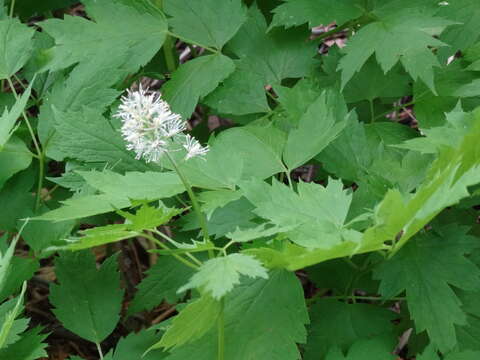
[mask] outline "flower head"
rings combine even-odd
[[[185,159],[189,159],[196,156],[204,156],[208,151],[208,147],[203,147],[195,138],[182,133],[187,129],[186,122],[182,119],[180,115],[171,111],[168,103],[162,100],[159,93],[149,92],[140,86],[138,91],[127,91],[127,95],[122,97],[120,106],[115,116],[122,120],[121,132],[124,139],[127,143],[127,149],[135,152],[137,159],[143,158],[148,162],[152,161],[157,162],[167,152],[185,149],[187,152]]]

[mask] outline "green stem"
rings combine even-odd
[[[10,9],[9,16],[10,17],[12,18],[13,16],[15,6],[15,2],[17,1],[13,0],[12,0]]]
[[[100,344],[97,342],[96,344],[97,350],[99,354],[100,360],[103,360],[104,358],[102,350]]]
[[[166,155],[175,171],[178,175],[183,184],[192,203],[192,207],[198,218],[203,235],[205,241],[210,241],[207,224],[206,217],[202,212],[199,205],[198,201],[192,189],[190,184],[187,179],[177,165],[174,159],[173,159],[167,151]],[[210,258],[212,256],[211,251],[209,251]]]
[[[168,71],[172,74],[176,69],[176,63],[174,54],[175,48],[174,43],[172,40],[173,38],[169,35],[167,35],[163,45],[163,50],[166,63]]]
[[[163,249],[166,250],[171,250],[169,247],[157,239],[155,237],[145,233],[139,233],[138,236],[141,236],[146,238],[150,240],[155,243]],[[200,267],[192,263],[186,259],[177,254],[172,254],[173,257],[185,265],[196,270],[200,269],[198,268]]]
[[[217,321],[218,339],[217,356],[217,360],[224,360],[225,358],[225,338],[224,309],[225,301],[223,297],[220,301],[220,313]]]
[[[31,137],[34,144],[35,149],[37,153],[37,157],[39,161],[39,175],[37,189],[35,205],[35,210],[38,210],[41,200],[41,192],[43,185],[44,176],[45,168],[45,157],[36,138],[36,136],[25,112],[26,111],[22,111],[22,115],[24,119]],[[19,97],[17,92],[11,79],[9,77],[6,79],[9,85],[16,100],[18,101]]]

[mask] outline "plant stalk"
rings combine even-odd
[[[217,358],[217,360],[224,360],[225,358],[225,334],[224,313],[225,301],[223,297],[220,301],[220,313],[217,321],[218,337]]]

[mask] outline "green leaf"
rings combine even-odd
[[[124,224],[114,224],[101,227],[97,227],[79,232],[82,236],[78,238],[68,239],[68,245],[59,247],[61,249],[76,251],[104,245],[137,236],[139,232],[128,230],[128,227]],[[55,246],[51,248],[47,248],[47,250],[57,249]]]
[[[410,2],[400,7],[396,1],[391,1],[371,12],[378,19],[362,27],[348,42],[346,49],[346,54],[340,61],[338,68],[342,70],[342,88],[351,79],[355,72],[359,71],[365,62],[369,59],[371,55],[375,54],[378,62],[386,74],[399,60],[414,80],[420,77],[431,90],[435,91],[433,80],[433,67],[439,66],[438,60],[428,47],[440,47],[446,44],[434,38],[429,31],[434,31],[437,35],[447,26],[453,23],[435,15],[436,7],[426,4],[418,4],[418,2]]]
[[[0,311],[2,323],[0,330],[0,349],[4,348],[18,339],[18,334],[26,329],[28,322],[26,323],[22,320],[15,320],[20,313],[23,309],[23,301],[27,286],[25,281],[22,287],[21,294],[17,297],[4,304],[0,307]]]
[[[306,310],[302,287],[294,274],[284,271],[273,271],[268,279],[259,279],[244,281],[225,297],[224,319],[225,323],[225,359],[234,360],[257,359],[282,360],[297,360],[301,357],[296,343],[304,343],[306,336],[305,325],[308,321],[308,314]],[[187,360],[194,352],[196,360],[209,360],[217,358],[217,331],[215,326],[200,339],[194,342],[175,349],[166,359],[171,360]]]
[[[458,343],[458,348],[462,350],[480,350],[480,323],[479,319],[480,315],[480,306],[479,302],[480,298],[480,291],[458,291],[457,293],[463,306],[462,309],[466,314],[467,324],[462,326],[456,325],[456,331]],[[476,261],[477,265],[478,267],[478,261]]]
[[[116,360],[138,360],[142,359],[149,360],[157,360],[164,359],[167,354],[157,350],[153,350],[146,354],[144,352],[148,349],[157,341],[158,335],[152,331],[145,330],[138,333],[130,333],[127,337],[120,339],[114,351],[107,354],[105,358],[107,359]]]
[[[477,359],[480,355],[480,351],[465,351],[463,352],[456,352],[448,354],[445,358],[445,360],[473,360]]]
[[[228,49],[234,52],[243,61],[243,68],[255,73],[263,80],[263,85],[280,83],[282,79],[289,78],[297,78],[308,74],[311,69],[316,62],[313,58],[316,53],[314,42],[306,42],[309,34],[305,29],[294,29],[287,31],[270,31],[267,35],[267,24],[264,17],[256,5],[252,5],[248,12],[248,19],[233,39],[228,43]]]
[[[214,258],[209,260],[202,265],[197,273],[192,276],[188,283],[181,287],[177,292],[183,292],[189,289],[198,288],[210,293],[214,299],[220,299],[232,290],[234,286],[240,284],[240,274],[252,278],[262,278],[267,279],[268,275],[266,270],[258,260],[250,256],[241,254],[231,254],[226,256]]]
[[[30,96],[33,83],[33,81],[19,99],[15,103],[13,107],[9,111],[5,108],[0,120],[0,151],[1,151],[17,128],[15,124],[17,120],[22,114],[26,106]]]
[[[46,213],[36,218],[38,220],[62,221],[91,216],[112,211],[130,206],[132,200],[146,200],[151,201],[170,197],[185,191],[184,187],[177,175],[170,172],[161,173],[157,172],[127,172],[124,176],[110,171],[91,171],[89,172],[77,172],[84,178],[88,184],[100,192],[102,194],[79,197],[74,197],[63,202],[64,206]]]
[[[278,6],[273,10],[274,16],[270,27],[279,26],[283,26],[287,27],[298,26],[308,22],[310,28],[320,25],[327,25],[334,22],[339,26],[348,21],[356,18],[362,15],[363,11],[363,2],[356,0],[341,0],[334,2],[327,0],[283,0],[282,4]]]
[[[172,257],[168,256],[163,256],[158,259],[157,263],[146,272],[147,276],[138,286],[138,290],[133,299],[128,310],[130,314],[145,310],[149,311],[164,301],[173,304],[179,300],[180,296],[177,291],[182,285],[186,283],[193,274],[192,269],[182,264]]]
[[[56,144],[56,149],[61,153],[62,157],[67,157],[91,163],[105,163],[119,171],[133,170],[144,171],[155,169],[156,165],[148,165],[142,161],[137,160],[134,153],[126,149],[126,144],[119,131],[115,130],[106,118],[102,115],[100,110],[84,107],[81,111],[75,112],[64,112],[54,109],[55,128],[59,135]]]
[[[188,42],[205,46],[212,46],[221,49],[226,42],[234,36],[246,19],[246,8],[240,0],[227,0],[220,2],[213,0],[166,0],[164,3],[164,9],[167,14],[171,16],[169,23],[174,33]]]
[[[347,228],[345,222],[349,209],[352,197],[351,193],[347,190],[343,190],[342,181],[330,180],[327,187],[312,183],[298,183],[298,194],[286,186],[274,180],[271,186],[266,183],[253,180],[240,185],[246,198],[256,206],[255,213],[280,227],[291,226],[297,226],[295,230],[290,231],[287,235],[294,243],[310,248],[319,248],[328,249],[344,241],[355,241],[361,234]]]
[[[473,237],[464,234],[469,230],[453,225],[439,229],[439,235],[428,233],[417,236],[415,240],[408,243],[397,255],[378,267],[375,271],[375,277],[381,279],[380,293],[386,298],[392,297],[406,290],[407,303],[418,333],[426,330],[432,342],[443,352],[450,350],[457,344],[454,324],[466,325],[466,317],[461,308],[461,302],[450,286],[454,286],[466,290],[479,290],[480,270],[464,256],[477,246]]]
[[[300,119],[297,127],[292,130],[289,134],[283,156],[285,163],[289,170],[292,170],[314,157],[319,153],[331,142],[335,139],[346,125],[349,117],[353,114],[347,114],[347,109],[343,99],[339,94],[333,91],[329,91],[323,93],[314,103],[310,105],[305,113]],[[318,134],[315,138],[311,138],[312,133]]]
[[[378,338],[357,341],[349,350],[346,356],[337,348],[333,348],[326,357],[325,360],[385,360],[389,359],[393,360],[398,357],[391,352],[394,350],[395,340],[389,337],[379,336]]]
[[[63,20],[57,19],[50,19],[41,23],[43,30],[55,39],[55,46],[47,51],[46,55],[51,59],[46,68],[52,71],[63,69],[80,62],[90,61],[103,63],[107,59],[111,59],[116,64],[120,58],[124,61],[122,67],[129,72],[134,72],[149,61],[161,47],[166,37],[167,25],[164,17],[160,12],[154,11],[147,12],[131,6],[126,6],[118,1],[104,2],[99,2],[92,0],[86,0],[85,3],[88,14],[95,22],[87,20],[83,17],[66,15]],[[135,26],[125,26],[125,24],[135,24]]]
[[[242,195],[240,191],[235,191],[223,189],[217,190],[205,191],[198,194],[198,199],[201,204],[201,210],[207,215],[207,219],[211,217],[212,213],[217,209],[225,206],[231,202],[235,201],[241,198]]]
[[[0,20],[0,37],[2,40],[0,43],[0,51],[2,55],[0,62],[0,79],[5,79],[9,78],[21,69],[28,60],[33,48],[33,44],[32,39],[35,32],[33,28],[27,26],[16,19]]]
[[[117,324],[123,296],[123,292],[120,288],[120,278],[117,268],[117,256],[110,257],[102,264],[101,268],[97,270],[94,257],[90,252],[77,252],[73,253],[64,253],[55,260],[56,274],[60,285],[52,284],[50,288],[50,301],[55,308],[53,312],[66,328],[84,339],[97,343],[101,342],[113,331]]]
[[[152,346],[151,349],[161,348],[162,347],[166,350],[180,346],[187,343],[193,342],[200,338],[216,324],[216,321],[222,310],[222,307],[220,302],[207,295],[205,295],[191,302],[173,319],[172,323],[159,342]]]
[[[234,61],[236,68],[232,74],[228,77],[213,91],[202,101],[207,105],[215,109],[220,113],[224,114],[243,115],[255,113],[265,113],[270,111],[264,87],[263,85],[264,81],[262,76],[255,72],[251,71],[250,65],[245,61]]]
[[[27,168],[31,163],[32,159],[32,155],[24,142],[17,137],[13,135],[8,141],[5,145],[0,151],[0,189],[8,179],[18,172]]]
[[[2,288],[0,292],[0,301],[4,300],[14,293],[19,290],[24,282],[32,278],[35,273],[39,268],[39,264],[38,260],[33,259],[29,259],[16,256],[13,256],[10,263],[10,269],[13,269],[15,271],[9,271],[8,275],[3,284]]]
[[[181,115],[184,119],[188,119],[193,112],[200,98],[204,97],[214,90],[220,82],[229,76],[235,69],[235,65],[231,59],[220,54],[215,54],[199,57],[180,66],[172,75],[171,80],[167,82],[163,88],[163,94],[165,99],[170,105],[173,111]]]
[[[130,212],[119,211],[119,214],[126,218],[129,222],[126,222],[128,230],[139,231],[146,230],[155,228],[166,223],[176,216],[182,213],[185,210],[172,208],[167,208],[163,206],[157,208],[150,206],[147,204],[143,204],[134,214],[128,213]]]
[[[0,356],[2,359],[17,360],[36,360],[43,357],[47,357],[48,355],[46,351],[47,344],[42,342],[48,335],[46,334],[40,334],[41,328],[37,327],[23,334],[22,338],[18,341],[4,349],[0,349]]]
[[[384,334],[389,333],[393,333],[394,328],[392,322],[395,318],[396,314],[386,309],[377,306],[366,304],[350,304],[333,300],[323,299],[314,304],[310,311],[311,321],[304,359],[307,360],[323,358],[331,348],[338,347],[344,351],[361,339],[370,339],[379,337]]]

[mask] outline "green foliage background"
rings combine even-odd
[[[27,303],[35,274],[44,264],[54,264],[56,279],[49,284],[50,311],[62,326],[97,349],[99,359],[238,360],[364,360],[368,359],[471,360],[480,358],[480,249],[478,217],[480,170],[480,8],[479,0],[258,0],[83,0],[80,15],[63,12],[74,0],[0,1],[0,104],[3,109],[0,124],[0,360],[34,360],[47,356],[50,329],[29,320]],[[150,81],[175,112],[195,125],[191,132],[211,148],[206,157],[185,161],[173,153],[179,169],[166,162],[146,163],[126,148],[116,114],[121,94],[141,81]],[[130,284],[124,268],[117,266],[126,256],[120,243],[149,244],[150,256],[158,257],[138,284]],[[129,318],[150,313],[163,303],[174,309],[160,324],[128,327]],[[228,120],[228,125],[211,131],[207,123],[212,115]],[[198,203],[190,197],[180,174],[188,179]],[[121,327],[128,330],[120,340],[116,331]],[[189,50],[186,62],[178,53]],[[303,169],[316,170],[305,178]]]

